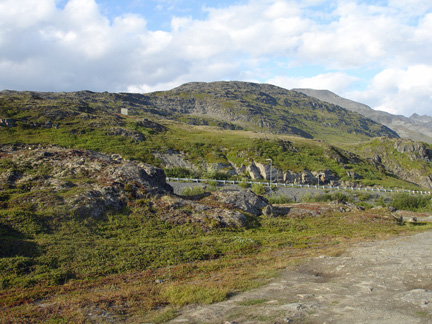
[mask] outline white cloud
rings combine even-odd
[[[368,103],[376,109],[388,112],[394,114],[402,114],[408,116],[415,112],[419,114],[426,114],[431,115],[432,99],[432,66],[422,65],[416,65],[405,69],[395,68],[387,69],[377,74],[374,78],[369,88],[363,92],[354,92],[349,95],[356,100]]]
[[[295,88],[326,89],[339,94],[347,91],[353,82],[357,82],[359,78],[343,73],[336,72],[338,73],[331,73],[321,74],[313,77],[305,78],[295,78],[279,76],[272,78],[266,82],[283,87],[288,89]]]
[[[18,1],[14,0],[2,0],[0,3],[0,23],[1,29],[24,29],[42,21],[48,17],[51,17],[56,11],[56,7],[54,1],[50,0],[40,0],[36,1],[30,0],[22,0]]]

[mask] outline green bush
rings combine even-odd
[[[357,195],[356,195],[358,199],[358,200],[362,201],[366,201],[370,199],[371,199],[371,194],[366,192],[359,192],[361,193],[357,193]]]
[[[167,177],[178,178],[195,178],[198,176],[197,175],[194,170],[186,168],[178,167],[172,167],[174,168],[169,168],[165,169],[165,173]]]
[[[272,196],[268,198],[269,203],[272,204],[288,204],[293,202],[293,200],[289,197],[284,196],[280,195],[276,196]]]
[[[231,175],[225,172],[221,171],[213,170],[214,169],[210,169],[204,172],[203,173],[201,177],[204,179],[225,180],[227,180],[231,178]]]
[[[398,193],[394,195],[393,194],[390,204],[393,207],[400,210],[419,211],[426,211],[432,209],[431,196],[429,195],[425,196],[415,195],[411,195],[407,193]]]
[[[381,195],[378,199],[376,203],[378,206],[385,207],[387,206],[386,200],[385,200],[384,196]]]
[[[251,187],[250,183],[246,182],[249,180],[245,179],[243,179],[238,183],[240,184],[238,184],[241,188],[246,189]]]
[[[326,202],[335,201],[348,202],[352,201],[352,198],[345,194],[341,192],[334,192],[332,193],[322,194],[310,195],[312,194],[307,194],[303,197],[302,201],[305,202]]]
[[[182,190],[181,195],[186,196],[194,196],[203,194],[205,192],[203,187],[199,186],[190,186],[192,187],[187,187]]]
[[[266,189],[264,184],[259,184],[256,183],[252,184],[252,190],[255,194],[260,195],[264,195],[266,193]]]

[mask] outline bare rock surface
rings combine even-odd
[[[234,207],[242,210],[255,216],[258,216],[262,214],[262,209],[266,207],[269,203],[262,197],[257,195],[252,191],[250,189],[246,190],[225,190],[227,189],[215,192],[214,195],[219,202],[230,205]]]
[[[119,210],[126,206],[127,202],[136,199],[144,198],[150,195],[162,195],[171,194],[174,190],[166,183],[164,171],[151,165],[124,160],[119,156],[114,155],[110,156],[101,153],[85,150],[69,149],[52,146],[47,147],[37,146],[14,146],[0,145],[0,159],[5,166],[4,171],[0,173],[0,190],[20,188],[21,191],[26,192],[24,203],[31,203],[35,209],[52,207],[63,212],[68,215],[74,215],[97,218],[102,216],[109,210]]]
[[[268,323],[386,323],[396,324],[409,323],[432,323],[432,248],[432,232],[426,232],[417,235],[375,242],[360,243],[348,250],[340,257],[321,256],[310,260],[293,269],[284,271],[276,280],[266,286],[235,296],[227,301],[212,305],[190,307],[169,323],[236,323],[241,324]]]

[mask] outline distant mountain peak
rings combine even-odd
[[[331,103],[352,111],[356,112],[376,122],[383,124],[397,133],[400,137],[413,140],[426,142],[432,144],[432,117],[428,116],[420,116],[415,113],[409,118],[399,115],[393,115],[386,112],[375,110],[368,106],[339,96],[328,90],[300,89],[292,89],[325,102]]]

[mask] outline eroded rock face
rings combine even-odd
[[[215,198],[220,202],[234,207],[235,208],[242,210],[255,216],[261,215],[263,208],[269,205],[267,201],[262,197],[255,194],[255,193],[248,189],[249,190],[222,190],[214,193]]]
[[[161,153],[154,153],[155,157],[161,160],[165,167],[170,168],[185,168],[193,170],[197,169],[195,165],[193,163],[189,162],[186,155],[180,152],[171,149]]]
[[[418,142],[397,141],[394,145],[394,149],[400,153],[410,154],[409,155],[410,159],[414,161],[415,160],[422,160],[427,162],[431,162],[432,160],[432,150],[426,148],[424,144],[419,142]]]
[[[242,213],[235,210],[214,206],[210,206],[204,202],[196,202],[172,196],[164,196],[159,203],[161,208],[165,208],[166,212],[161,213],[161,218],[168,223],[179,225],[189,223],[197,223],[205,227],[215,227],[213,226],[222,227],[242,227],[247,225],[247,217]]]
[[[51,201],[46,199],[40,204],[39,198],[33,198],[34,203],[37,208],[43,208],[50,204],[55,208],[62,209],[66,214],[84,217],[102,217],[107,210],[119,210],[126,206],[128,201],[154,195],[163,195],[173,193],[173,188],[166,183],[163,170],[147,164],[121,160],[118,156],[112,156],[85,150],[66,149],[57,147],[19,147],[1,146],[0,151],[0,157],[7,167],[3,167],[0,177],[2,189],[23,188],[31,195],[38,196],[38,192],[45,191],[50,195],[56,196]]]

